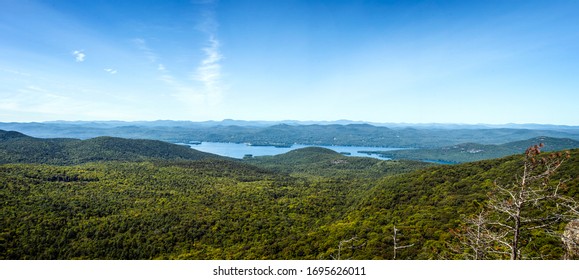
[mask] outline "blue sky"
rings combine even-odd
[[[164,119],[196,121],[230,119],[259,120],[334,120],[345,119],[376,122],[497,124],[528,123],[579,125],[579,1],[285,1],[203,1],[160,1],[0,0],[0,121],[101,120],[151,120]]]

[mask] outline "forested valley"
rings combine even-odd
[[[492,239],[502,234],[494,223],[487,223],[485,240],[479,240],[484,246],[473,246],[469,235],[474,217],[483,215],[491,221],[503,218],[500,212],[491,212],[502,189],[510,190],[524,178],[529,178],[528,186],[551,192],[544,196],[546,203],[530,197],[529,207],[522,208],[525,225],[520,231],[516,259],[551,259],[576,258],[562,242],[562,235],[569,221],[578,218],[576,201],[579,201],[579,149],[538,153],[540,146],[532,147],[525,153],[496,159],[451,165],[438,165],[409,160],[382,161],[377,159],[348,157],[323,148],[306,148],[275,156],[237,160],[199,152],[187,147],[152,140],[132,140],[108,137],[83,140],[34,138],[15,132],[0,131],[0,259],[7,259],[336,259],[509,259],[509,248],[500,242],[512,237],[505,232],[502,240]],[[539,178],[535,185],[530,185],[533,178]],[[515,203],[506,198],[506,205]]]

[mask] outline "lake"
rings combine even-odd
[[[388,160],[388,158],[381,157],[375,154],[358,153],[361,151],[385,151],[400,150],[405,148],[393,148],[371,147],[349,146],[327,146],[305,145],[294,144],[290,147],[260,146],[252,146],[245,144],[231,143],[207,142],[203,142],[199,144],[186,144],[197,150],[224,156],[241,159],[248,154],[255,156],[262,156],[283,154],[292,150],[307,147],[321,147],[330,149],[340,153],[349,153],[348,156],[370,157],[384,160]]]

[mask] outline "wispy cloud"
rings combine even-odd
[[[1,103],[4,104],[0,108],[4,110],[8,110],[16,112],[30,112],[43,114],[46,113],[56,113],[66,111],[69,109],[67,108],[63,110],[63,108],[68,106],[60,106],[66,102],[64,101],[69,101],[69,98],[42,87],[35,85],[28,85],[15,90],[14,94],[6,98],[3,98]]]
[[[76,50],[72,52],[72,54],[75,58],[76,62],[84,62],[86,55],[83,50]]]
[[[151,63],[155,63],[158,59],[157,55],[153,52],[151,48],[149,48],[145,40],[141,38],[137,38],[132,41],[136,44],[136,45],[138,49],[142,51],[145,56]]]
[[[218,40],[212,35],[211,35],[208,41],[208,46],[203,49],[205,57],[197,68],[195,74],[194,79],[202,83],[209,94],[215,95],[220,93],[221,89],[220,85],[221,73],[221,66],[220,62],[222,61],[223,57],[219,50],[220,45]]]
[[[167,68],[164,64],[158,62],[160,59],[153,49],[149,47],[144,39],[140,38],[133,39],[133,41],[137,47],[144,55],[150,63],[156,65],[156,68],[159,73],[158,79],[167,85],[171,89],[173,93],[171,95],[177,98],[182,99],[183,96],[190,95],[194,90],[181,82],[180,80],[173,76],[171,72]]]
[[[15,75],[28,77],[31,76],[29,73],[23,72],[17,70],[9,69],[0,69],[0,71],[11,74]]]
[[[99,119],[128,119],[135,118],[135,111],[131,109],[138,100],[127,100],[120,94],[112,94],[108,91],[95,90],[77,86],[73,84],[63,86],[58,83],[50,84],[28,84],[16,89],[5,96],[0,96],[0,116],[16,119],[20,121],[33,121],[55,119],[69,119],[73,118],[94,120]],[[147,113],[143,113],[139,112],[138,116],[147,116]],[[101,98],[104,96],[108,98]]]
[[[222,62],[225,58],[221,52],[221,46],[217,36],[218,24],[214,11],[214,7],[215,1],[205,1],[201,4],[207,5],[200,21],[195,28],[208,36],[206,44],[202,49],[205,55],[204,59],[200,63],[195,70],[193,76],[193,80],[201,83],[203,87],[203,90],[209,101],[214,104],[219,103],[221,99],[224,87],[222,83]]]
[[[194,4],[203,5],[202,12],[197,23],[194,27],[195,31],[199,32],[205,38],[201,48],[191,51],[196,53],[201,51],[203,57],[197,62],[191,62],[185,69],[181,68],[181,62],[186,60],[192,56],[186,55],[178,55],[177,65],[173,65],[169,59],[173,57],[164,57],[165,53],[159,52],[149,44],[145,38],[135,38],[132,41],[138,51],[147,59],[149,63],[157,72],[157,80],[165,84],[169,90],[167,94],[184,106],[190,111],[197,112],[212,113],[207,111],[214,111],[215,106],[220,103],[222,94],[224,87],[222,81],[222,64],[224,57],[221,51],[221,45],[217,35],[217,28],[218,26],[214,12],[215,1],[202,1]],[[112,74],[112,71],[104,70]]]
[[[103,70],[109,73],[112,74],[113,74],[113,75],[117,73],[117,70],[109,68],[107,68],[105,69]]]

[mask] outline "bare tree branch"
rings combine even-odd
[[[397,257],[397,250],[400,249],[408,248],[414,246],[414,244],[406,245],[402,246],[398,246],[397,233],[398,230],[394,224],[393,231],[393,239],[394,243],[393,252],[393,259],[396,259]]]
[[[540,155],[543,144],[532,146],[526,150],[520,175],[515,175],[512,183],[499,183],[498,179],[494,181],[494,190],[489,196],[485,210],[481,211],[477,216],[464,219],[466,228],[460,232],[459,242],[472,251],[469,255],[477,259],[491,255],[507,255],[512,259],[521,259],[521,246],[526,232],[539,229],[547,230],[560,222],[579,215],[578,204],[574,199],[560,194],[560,190],[568,180],[559,180],[554,185],[551,178],[562,165],[570,154],[554,153],[544,156]]]

